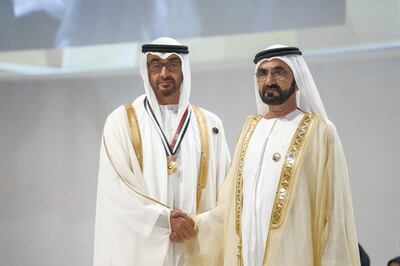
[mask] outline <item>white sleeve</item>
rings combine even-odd
[[[129,137],[129,132],[124,132],[128,129],[124,120],[124,110],[118,110],[110,115],[106,122],[103,133],[103,138],[101,146],[98,182],[97,203],[96,226],[100,223],[99,219],[106,219],[111,222],[115,228],[123,228],[126,233],[133,231],[146,237],[149,236],[155,226],[159,226],[166,233],[170,233],[169,218],[170,209],[164,205],[152,199],[147,195],[144,181],[135,175],[133,170],[129,151],[131,143]]]
[[[97,207],[97,212],[106,212],[109,219],[113,220],[113,226],[125,228],[127,233],[131,230],[146,237],[152,232],[154,226],[160,226],[169,232],[169,215],[170,209],[147,198],[138,190],[133,190],[136,188],[124,182],[121,178],[123,171],[117,171],[111,162],[112,158],[112,154],[109,150],[108,156],[103,143],[101,149],[98,186]]]

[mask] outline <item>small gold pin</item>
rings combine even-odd
[[[278,162],[281,158],[281,155],[280,154],[276,152],[276,153],[273,154],[272,158],[274,162]]]

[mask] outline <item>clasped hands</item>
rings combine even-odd
[[[171,242],[180,243],[195,236],[197,232],[196,231],[194,222],[188,215],[183,212],[179,210],[172,210],[170,214],[170,221],[171,229],[170,240]]]

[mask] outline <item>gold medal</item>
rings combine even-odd
[[[176,166],[176,160],[175,156],[171,155],[170,155],[168,156],[167,157],[167,169],[168,175],[173,175],[176,171],[177,167]]]

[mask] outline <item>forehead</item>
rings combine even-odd
[[[178,55],[174,54],[173,54],[169,56],[165,59],[163,59],[156,55],[149,53],[147,55],[147,62],[150,62],[155,60],[159,61],[158,60],[162,61],[160,60],[166,60],[164,61],[169,60],[178,59],[180,62],[180,57]]]
[[[275,58],[271,60],[266,60],[262,62],[259,66],[259,69],[271,69],[279,67],[281,67],[285,69],[290,69],[290,67],[283,61],[279,59]]]

